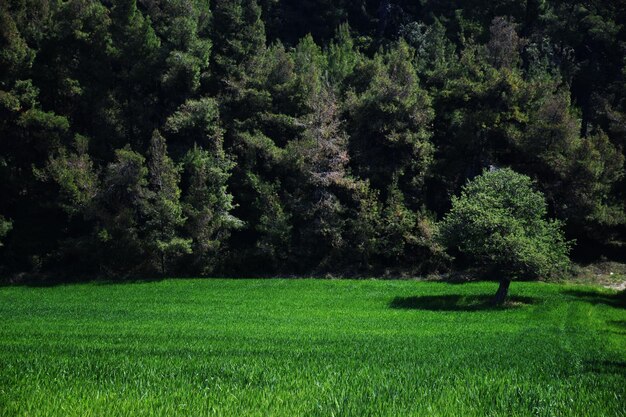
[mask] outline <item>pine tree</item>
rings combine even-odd
[[[191,253],[191,240],[181,237],[181,231],[186,219],[183,215],[183,210],[180,200],[181,191],[179,187],[180,177],[180,168],[176,166],[168,155],[165,138],[155,129],[150,143],[148,164],[149,182],[148,188],[151,192],[148,203],[145,226],[145,242],[151,255],[157,259],[161,275],[167,273],[169,264],[174,263],[181,255]]]
[[[168,111],[200,92],[208,88],[210,74],[209,63],[212,46],[210,35],[210,23],[212,19],[209,2],[194,0],[181,0],[177,1],[157,1],[147,10],[152,20],[155,31],[162,41],[161,49],[163,54],[167,54],[161,79],[163,90],[159,98],[160,104]]]
[[[291,213],[286,208],[281,193],[281,184],[278,180],[271,182],[264,180],[252,172],[248,172],[247,183],[256,197],[252,204],[255,216],[254,221],[249,227],[255,232],[253,248],[241,251],[242,259],[247,259],[251,262],[250,266],[254,268],[264,266],[269,273],[277,273],[284,269],[288,262],[292,260],[290,256],[292,252],[292,234],[293,226]]]
[[[183,212],[187,219],[185,229],[192,242],[192,268],[193,273],[207,274],[213,272],[220,263],[219,255],[224,253],[226,243],[232,230],[243,227],[243,223],[231,214],[234,209],[233,196],[228,192],[227,185],[233,163],[227,159],[222,149],[211,152],[195,146],[188,151],[183,160],[184,180],[186,187],[183,197]]]
[[[211,62],[214,92],[233,98],[239,97],[244,86],[247,75],[257,56],[262,53],[265,47],[265,34],[264,25],[261,19],[261,10],[255,0],[216,0],[213,5],[213,20],[212,37],[214,45]]]
[[[94,214],[96,219],[96,236],[98,240],[99,262],[101,273],[116,277],[124,277],[152,270],[152,261],[143,235],[151,194],[148,181],[148,170],[143,156],[127,146],[115,151],[115,160],[107,166],[100,192],[96,198],[96,210]]]
[[[159,55],[161,43],[152,26],[151,20],[138,9],[136,0],[115,0],[111,13],[112,19],[111,31],[112,43],[112,72],[115,76],[113,90],[112,108],[109,113],[118,114],[118,122],[122,122],[124,138],[140,149],[144,149],[149,141],[153,126],[151,121],[158,108],[156,104],[158,89],[158,83],[154,83],[159,77]]]
[[[300,258],[311,261],[314,267],[328,267],[339,261],[346,244],[344,237],[346,219],[345,214],[346,209],[341,199],[350,196],[355,185],[353,180],[349,177],[347,167],[349,160],[347,148],[347,137],[340,124],[338,103],[329,86],[324,86],[321,90],[311,96],[309,107],[314,110],[304,120],[306,128],[301,141],[291,143],[288,153],[295,158],[295,163],[303,178],[301,185],[295,192],[294,211],[302,220],[299,228]]]
[[[357,175],[370,181],[372,186],[385,193],[396,175],[399,179],[402,191],[406,194],[407,202],[414,205],[419,203],[421,188],[433,158],[434,149],[431,142],[433,113],[430,97],[420,86],[415,70],[412,65],[413,51],[402,39],[386,54],[376,56],[371,64],[373,77],[363,93],[349,96],[346,104],[349,116],[350,145],[354,168]]]
[[[329,79],[335,86],[343,86],[345,79],[351,75],[360,59],[359,53],[355,50],[354,41],[351,35],[349,25],[346,23],[340,25],[337,29],[334,41],[330,43],[327,54],[328,58],[328,67]]]
[[[76,135],[73,152],[62,147],[57,156],[51,156],[43,173],[44,179],[51,179],[59,186],[59,206],[70,216],[76,216],[89,217],[89,211],[92,210],[93,201],[99,191],[99,179],[92,160],[88,152],[88,138]]]

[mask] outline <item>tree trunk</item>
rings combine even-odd
[[[509,286],[511,281],[508,279],[502,279],[501,281],[500,279],[500,284],[498,289],[494,297],[493,302],[494,305],[502,305],[506,299],[508,292]]]

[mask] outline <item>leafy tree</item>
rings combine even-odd
[[[508,19],[498,18],[493,20],[491,27],[491,39],[486,46],[470,44],[462,52],[461,65],[448,72],[448,77],[442,88],[436,91],[434,104],[436,113],[434,142],[438,149],[433,177],[428,185],[434,189],[446,188],[454,194],[465,180],[491,164],[509,166],[537,180],[539,189],[545,193],[551,213],[568,223],[568,233],[575,237],[589,237],[593,228],[608,223],[618,224],[622,217],[614,199],[607,192],[621,179],[623,160],[621,154],[609,141],[599,139],[600,132],[585,138],[581,135],[580,113],[572,104],[568,92],[564,90],[561,78],[549,67],[535,67],[526,75],[521,68],[521,48],[526,42],[516,34],[515,26]],[[434,205],[441,211],[447,203],[447,198],[441,206]],[[584,227],[584,223],[595,226],[590,228]]]
[[[566,241],[561,230],[562,224],[555,220],[546,220],[547,212],[545,198],[538,192],[533,190],[533,184],[530,178],[507,168],[487,171],[467,183],[458,197],[453,197],[451,210],[440,223],[440,236],[443,243],[453,250],[469,257],[473,262],[490,269],[500,279],[500,286],[493,300],[494,304],[501,304],[505,301],[511,279],[548,277],[563,273],[569,265],[568,253],[571,245]]]

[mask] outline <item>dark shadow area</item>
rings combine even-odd
[[[607,321],[607,324],[612,327],[609,328],[613,330],[607,330],[607,333],[608,332],[620,335],[626,335],[626,320],[609,320],[611,321]]]
[[[467,296],[457,295],[439,295],[437,296],[426,296],[396,297],[390,303],[390,308],[397,309],[440,311],[471,311],[502,310],[521,307],[525,305],[534,304],[538,301],[532,297],[514,296],[510,296],[503,305],[497,306],[492,303],[493,295],[471,295]]]
[[[622,361],[598,360],[592,360],[584,362],[584,369],[588,372],[592,372],[598,374],[612,374],[623,375],[626,371],[626,362]]]
[[[170,278],[160,277],[155,277],[121,278],[117,279],[90,277],[92,278],[79,277],[81,278],[64,278],[66,279],[52,278],[42,279],[38,276],[33,278],[22,278],[18,280],[10,280],[0,281],[0,287],[22,287],[43,288],[54,287],[64,285],[84,284],[88,283],[100,285],[111,285],[136,283],[146,283],[157,282]]]
[[[626,320],[614,320],[606,322],[609,324],[626,329]]]
[[[562,292],[564,294],[576,299],[577,300],[587,302],[593,304],[603,304],[619,308],[626,308],[626,291],[622,291],[616,294],[607,294],[605,293],[587,290],[567,290]]]

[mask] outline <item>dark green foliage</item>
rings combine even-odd
[[[419,85],[419,81],[412,63],[415,53],[404,41],[400,41],[387,53],[377,55],[370,64],[371,80],[363,92],[350,95],[346,105],[349,109],[350,120],[348,127],[351,137],[351,150],[354,155],[353,165],[357,174],[371,182],[372,186],[385,193],[392,182],[392,178],[399,178],[403,191],[407,192],[413,202],[418,199],[419,191],[432,160],[434,150],[430,141],[433,113],[429,96]]]
[[[93,163],[87,151],[88,141],[85,137],[77,136],[75,140],[74,152],[69,152],[65,149],[61,149],[58,156],[52,157],[48,163],[45,174],[53,180],[59,187],[59,205],[70,215],[85,214],[97,193],[99,184],[97,174],[94,169]]]
[[[219,123],[220,118],[218,106],[214,99],[206,98],[188,100],[179,106],[166,120],[164,126],[164,131],[173,138],[173,142],[176,149],[176,154],[182,154],[186,150],[196,145],[218,152],[222,149],[222,136],[223,132]]]
[[[107,166],[101,190],[96,200],[97,238],[103,251],[103,266],[107,274],[127,274],[143,272],[147,266],[147,247],[149,243],[144,241],[143,228],[148,219],[148,215],[151,193],[148,187],[148,169],[145,165],[145,157],[127,147],[115,151],[115,159]]]
[[[344,84],[344,80],[352,74],[361,58],[358,51],[355,48],[354,41],[351,35],[349,26],[344,23],[338,27],[335,40],[330,43],[328,50],[328,67],[329,79],[336,85],[340,86]]]
[[[252,203],[258,217],[254,225],[248,225],[257,235],[254,241],[254,246],[250,252],[242,252],[243,255],[248,255],[253,262],[258,259],[259,265],[265,265],[268,273],[275,273],[283,269],[291,250],[291,234],[292,230],[291,215],[286,209],[279,192],[280,188],[280,182],[273,183],[264,181],[250,172],[247,182],[257,197]],[[238,258],[242,263],[247,258]]]
[[[210,26],[211,14],[207,2],[192,0],[178,0],[174,1],[156,1],[148,7],[148,13],[154,21],[154,29],[165,44],[163,53],[167,53],[165,60],[165,67],[161,78],[164,94],[159,98],[167,103],[177,104],[185,99],[198,92],[202,85],[207,85],[210,77],[209,64],[212,43],[208,36]]]
[[[313,261],[315,267],[327,268],[331,265],[337,266],[346,249],[345,232],[346,210],[344,198],[353,194],[353,189],[356,185],[354,179],[349,176],[348,167],[349,157],[347,147],[347,136],[343,130],[339,118],[339,111],[336,98],[327,86],[320,86],[318,91],[311,94],[308,107],[312,109],[312,113],[304,120],[306,127],[301,141],[291,143],[290,154],[294,159],[294,164],[302,176],[300,185],[294,194],[292,203],[299,218],[298,233],[299,257]]]
[[[567,270],[569,262],[568,255],[570,244],[565,239],[561,230],[562,226],[561,222],[546,220],[547,212],[545,198],[538,192],[534,191],[532,181],[527,176],[521,175],[508,168],[487,171],[467,183],[463,188],[460,197],[452,197],[452,209],[444,218],[440,224],[440,236],[446,246],[468,257],[471,261],[489,269],[502,281],[507,282],[512,279],[541,277],[546,278],[557,276]]]
[[[36,273],[109,274],[224,274],[426,272],[450,266],[447,255],[437,241],[435,223],[450,209],[451,197],[488,166],[509,167],[531,178],[547,200],[546,214],[562,222],[568,239],[577,239],[573,254],[621,258],[626,237],[626,179],[624,172],[626,141],[626,8],[619,2],[545,1],[273,0],[8,0],[0,3],[0,196],[0,262],[3,274]]]
[[[437,269],[446,263],[447,259],[444,248],[436,241],[436,226],[432,217],[422,210],[416,212],[407,208],[403,196],[395,181],[388,191],[388,197],[380,218],[380,230],[378,239],[378,258],[382,261],[382,265],[393,265],[400,266],[408,270],[412,268],[418,272],[423,273]]]
[[[151,192],[147,208],[144,242],[148,248],[150,258],[158,260],[160,272],[165,275],[169,270],[168,265],[182,255],[191,253],[191,240],[179,236],[186,219],[183,215],[183,210],[180,200],[181,192],[178,185],[180,181],[180,168],[174,164],[167,152],[166,140],[157,129],[153,134],[148,152],[149,158],[148,164],[149,178],[149,183],[148,187]]]
[[[210,152],[196,146],[188,151],[183,160],[183,172],[185,188],[182,202],[183,212],[187,219],[185,227],[188,235],[192,240],[192,249],[191,254],[193,267],[188,269],[190,273],[197,271],[204,274],[212,272],[218,262],[218,255],[223,253],[225,243],[230,235],[230,230],[242,227],[242,222],[230,213],[234,208],[232,195],[227,191],[227,181],[230,176],[230,170],[233,165],[226,157],[221,147],[216,147],[214,152]]]
[[[12,228],[12,223],[11,221],[4,218],[4,217],[0,216],[0,239],[1,239],[5,237],[10,231]],[[0,246],[2,245],[2,241],[0,240]]]
[[[213,4],[213,18],[212,35],[214,44],[212,58],[212,75],[214,79],[215,91],[225,95],[232,100],[238,98],[250,66],[254,64],[255,57],[259,55],[265,46],[265,38],[264,25],[260,17],[261,10],[255,0],[216,0]]]

